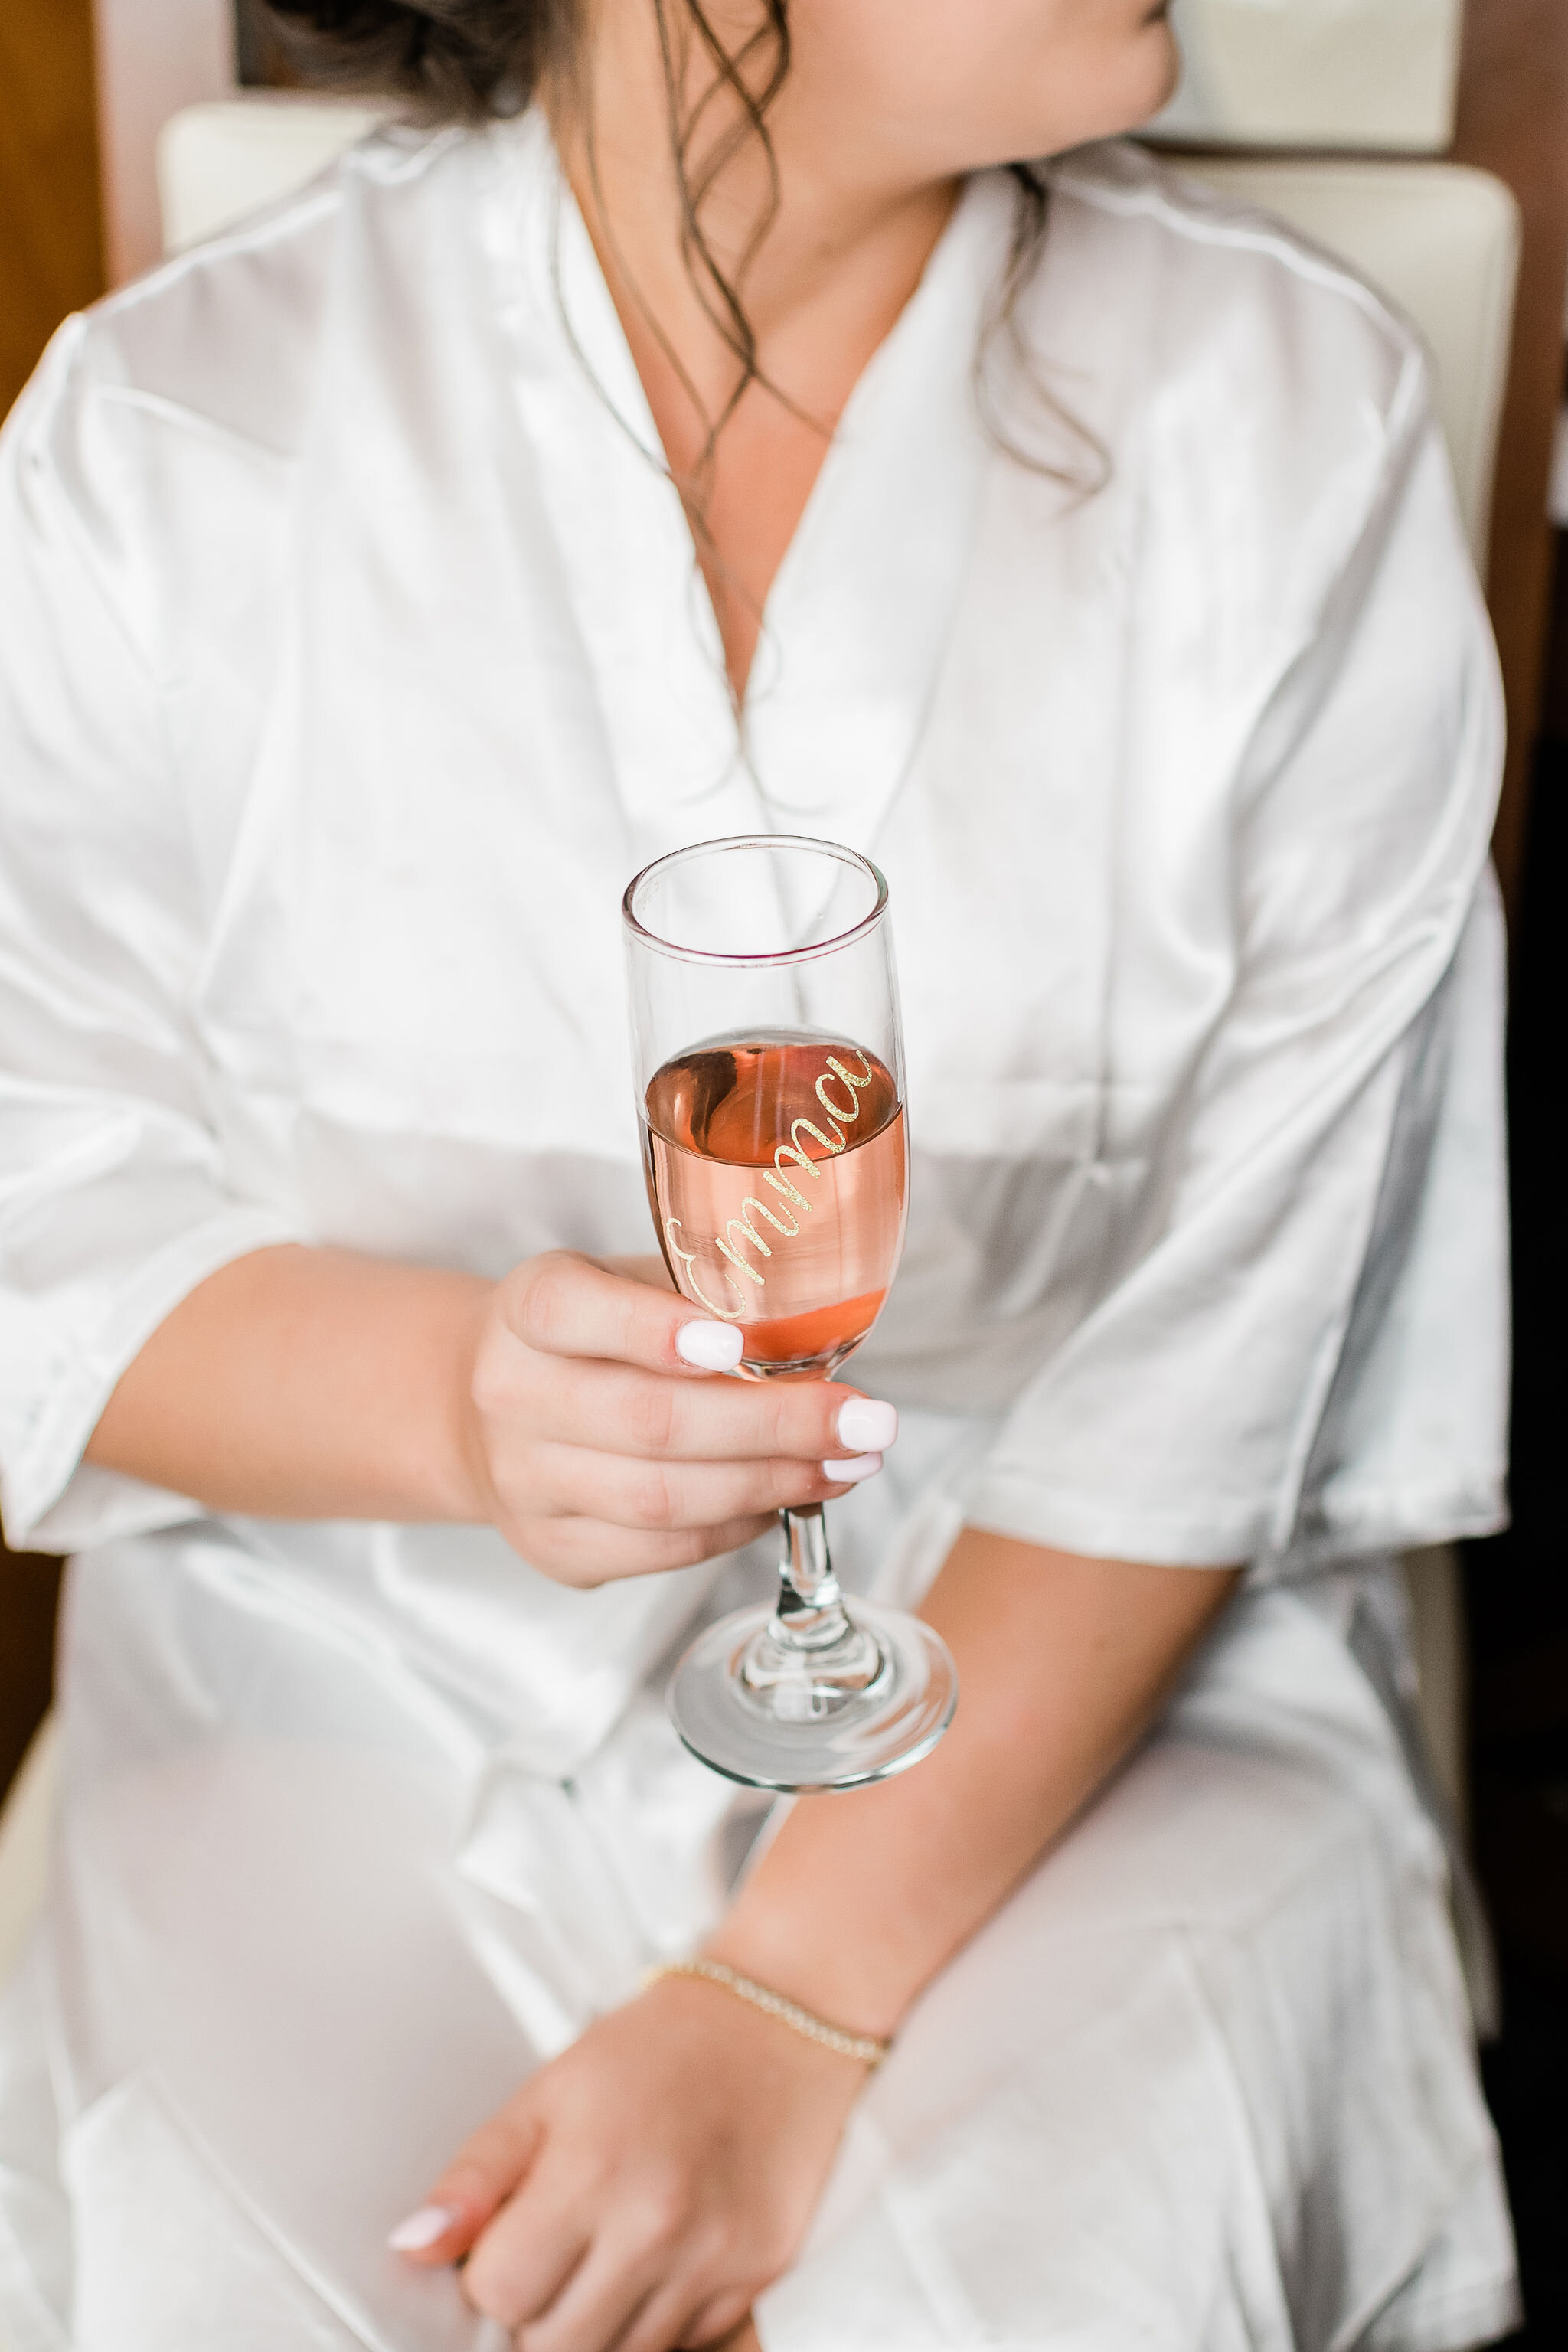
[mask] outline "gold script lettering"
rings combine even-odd
[[[848,1147],[846,1130],[859,1116],[858,1095],[875,1083],[869,1058],[859,1053],[862,1075],[858,1076],[837,1055],[826,1055],[827,1070],[816,1083],[816,1096],[826,1117],[827,1134],[807,1117],[795,1118],[790,1128],[790,1139],[775,1146],[773,1168],[760,1171],[762,1181],[804,1214],[815,1206],[785,1171],[786,1161],[815,1183],[820,1181],[821,1168],[801,1142],[803,1134],[816,1143],[823,1156],[838,1156]],[[792,1238],[802,1231],[800,1221],[776,1213],[753,1194],[741,1202],[739,1215],[731,1218],[712,1244],[731,1269],[760,1291],[766,1279],[742,1253],[748,1242],[763,1259],[771,1259],[774,1252],[753,1220],[753,1211],[782,1238]],[[666,1220],[665,1234],[671,1255],[682,1267],[682,1285],[689,1296],[719,1318],[738,1323],[745,1319],[746,1299],[731,1274],[724,1276],[742,1303],[735,1307],[721,1306],[702,1289],[694,1273],[697,1252],[684,1248],[676,1238],[681,1221],[672,1216]],[[839,1108],[827,1091],[830,1076],[838,1079],[848,1095],[848,1108]]]
[[[819,1181],[819,1171],[815,1162],[794,1143],[781,1143],[776,1147],[774,1154],[774,1170],[778,1171],[781,1183],[787,1186],[788,1180],[783,1178],[782,1164],[786,1158],[795,1161],[802,1172],[808,1174],[816,1181]]]
[[[869,1062],[862,1053],[860,1056],[864,1072],[864,1076],[856,1077],[836,1055],[827,1056],[829,1070],[854,1090],[863,1091],[869,1087],[872,1082],[872,1074]]]
[[[799,1152],[798,1138],[802,1129],[814,1138],[826,1155],[837,1155],[846,1148],[846,1137],[835,1127],[835,1139],[831,1140],[813,1123],[803,1117],[795,1119],[792,1124],[791,1136],[795,1150]]]
[[[716,1246],[730,1264],[761,1288],[764,1279],[739,1254],[746,1240],[751,1242],[763,1257],[771,1258],[773,1251],[752,1222],[752,1213],[754,1209],[782,1237],[793,1237],[801,1231],[798,1222],[792,1220],[786,1223],[755,1196],[749,1196],[741,1202],[740,1214],[728,1220],[723,1235],[716,1236]]]
[[[690,1295],[714,1316],[728,1321],[742,1322],[745,1312],[744,1294],[740,1294],[742,1303],[739,1307],[731,1308],[721,1306],[710,1298],[702,1289],[692,1270],[697,1252],[683,1248],[675,1237],[682,1222],[671,1215],[665,1222],[665,1235],[672,1255],[681,1263]]]
[[[786,1197],[803,1212],[809,1213],[813,1204],[783,1172],[783,1164],[786,1159],[795,1161],[802,1172],[807,1174],[816,1181],[821,1181],[816,1162],[792,1144],[784,1143],[775,1147],[773,1171],[763,1171],[763,1179],[774,1190]]]
[[[773,1190],[791,1201],[802,1213],[809,1213],[813,1204],[788,1178],[773,1171],[763,1171],[763,1180]]]
[[[841,1109],[832,1102],[827,1092],[828,1080],[826,1075],[817,1080],[816,1089],[816,1097],[824,1109],[834,1121],[847,1125],[852,1123],[858,1118],[859,1104],[851,1087],[847,1111]]]

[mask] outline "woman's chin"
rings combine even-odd
[[[1135,131],[1156,116],[1173,98],[1182,79],[1182,57],[1168,22],[1168,0],[1160,0],[1160,5],[1152,8],[1142,30],[1136,72],[1129,72],[1125,110],[1113,126],[1091,135],[1112,136]]]
[[[1137,40],[1136,54],[1121,63],[1113,81],[1095,92],[1096,103],[1074,109],[1071,120],[1058,119],[1015,149],[1011,160],[1060,153],[1100,141],[1136,132],[1159,114],[1173,96],[1182,78],[1182,58],[1162,7],[1148,17]]]
[[[1152,103],[1140,121],[1147,121],[1159,112],[1174,96],[1182,79],[1183,63],[1181,52],[1168,21],[1168,0],[1161,0],[1161,5],[1152,13],[1148,26],[1152,46],[1156,46],[1161,54],[1156,76],[1157,89]]]

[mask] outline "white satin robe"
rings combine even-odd
[[[1493,658],[1411,335],[1337,267],[1115,147],[1058,167],[1045,257],[1019,312],[1033,366],[984,326],[1012,234],[1007,176],[972,183],[909,309],[858,388],[775,585],[739,742],[711,614],[616,315],[537,119],[487,134],[384,135],[288,207],[165,268],[65,329],[6,433],[0,478],[0,1465],[10,1538],[76,1551],[63,1633],[66,1788],[48,1929],[0,2032],[0,2336],[94,2352],[470,2352],[487,2340],[450,2276],[410,2277],[383,2242],[454,2146],[526,2073],[711,1921],[760,1812],[679,1750],[659,1700],[666,1662],[705,1612],[766,1586],[767,1555],[581,1594],[549,1583],[484,1530],[222,1518],[79,1461],[114,1379],[183,1293],[236,1254],[289,1237],[497,1274],[541,1247],[647,1248],[616,919],[626,877],[675,844],[765,825],[839,836],[886,868],[902,979],[915,1170],[905,1266],[856,1377],[906,1414],[888,1471],[832,1514],[847,1580],[918,1594],[963,1520],[1099,1555],[1254,1569],[1153,1741],[922,2000],[858,2110],[808,2249],[759,2307],[766,2352],[1447,2350],[1509,2323],[1512,2256],[1447,1912],[1446,1860],[1375,1685],[1403,1673],[1388,1549],[1500,1524],[1504,1372],[1499,917],[1484,866],[1501,732]],[[1058,477],[1003,453],[981,407]]]

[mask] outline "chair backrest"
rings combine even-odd
[[[1484,569],[1502,402],[1506,383],[1520,247],[1518,204],[1500,180],[1466,166],[1429,162],[1180,158],[1180,167],[1224,194],[1272,214],[1352,268],[1389,299],[1422,333],[1434,359],[1437,404],[1473,556]]]
[[[1155,134],[1213,145],[1442,153],[1452,142],[1463,12],[1462,0],[1173,0],[1172,23],[1183,53],[1184,77],[1176,97],[1154,127]]]
[[[157,173],[165,252],[174,252],[203,241],[305,185],[385,117],[387,108],[359,100],[277,94],[253,94],[195,105],[173,115],[157,141]]]
[[[1185,158],[1181,166],[1222,191],[1275,215],[1350,265],[1389,297],[1425,335],[1436,362],[1438,402],[1473,552],[1484,559],[1518,261],[1518,207],[1500,182],[1464,166],[1331,159]],[[177,114],[164,128],[158,151],[165,244],[172,250],[199,241],[302,185],[383,117],[370,105],[281,94],[204,104]]]

